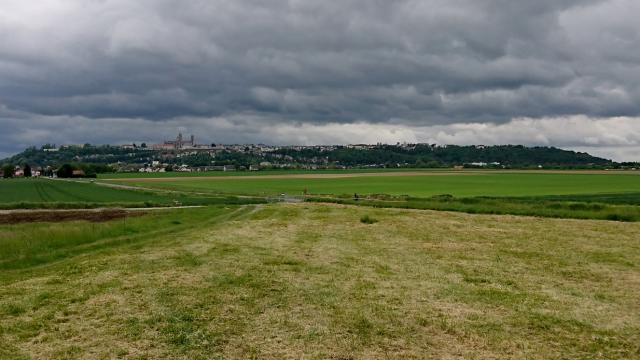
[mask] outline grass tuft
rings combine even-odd
[[[374,218],[369,216],[370,215],[365,215],[360,218],[360,222],[366,224],[374,224],[378,222],[378,220]]]

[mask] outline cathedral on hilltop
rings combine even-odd
[[[191,148],[195,147],[195,138],[192,134],[188,140],[184,139],[182,133],[179,133],[177,137],[174,141],[166,141],[162,144],[158,144],[153,146],[153,148],[162,149],[178,149]]]

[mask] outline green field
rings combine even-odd
[[[79,208],[105,206],[140,207],[173,205],[177,204],[188,205],[204,205],[220,203],[235,203],[254,202],[254,199],[241,200],[236,198],[224,197],[207,197],[163,192],[132,190],[108,187],[85,181],[68,181],[45,179],[6,179],[0,181],[0,208],[46,208],[50,207],[71,208]]]
[[[318,176],[314,178],[291,178],[245,177],[241,178],[209,179],[199,178],[163,181],[158,178],[152,181],[128,179],[127,184],[178,190],[219,193],[272,195],[282,193],[301,195],[305,189],[311,194],[377,194],[406,195],[418,197],[427,197],[443,194],[449,194],[459,197],[482,196],[522,196],[640,192],[640,174],[636,173],[619,174],[541,173],[460,172],[456,174],[394,176],[377,176],[373,175],[353,177],[333,178]]]
[[[584,220],[548,219],[313,204],[278,205],[170,210],[131,219],[100,223],[25,224],[0,226],[0,358],[15,359],[40,358],[90,359],[117,358],[137,359],[286,358],[333,359],[444,358],[611,358],[628,359],[640,356],[640,271],[639,224]],[[366,216],[377,221],[370,225],[360,222]]]
[[[162,201],[167,199],[155,194],[146,192],[121,190],[105,187],[89,183],[83,183],[67,181],[60,181],[45,179],[15,179],[0,181],[0,203],[23,202],[131,202]]]
[[[236,176],[240,177],[274,175],[297,175],[306,174],[310,175],[325,174],[346,174],[391,173],[406,172],[406,171],[431,173],[436,172],[452,172],[451,168],[435,169],[406,169],[400,168],[396,169],[380,168],[373,168],[371,169],[331,169],[309,170],[297,170],[293,169],[287,170],[271,170],[249,171],[226,171],[184,172],[145,173],[134,172],[122,173],[110,173],[97,175],[99,179],[125,179],[148,178],[161,178],[184,177],[196,178],[197,177],[221,177]],[[467,171],[475,171],[473,170],[464,170]]]

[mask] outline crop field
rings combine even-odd
[[[306,190],[308,194],[374,194],[407,195],[417,197],[427,197],[444,194],[449,194],[458,197],[483,196],[527,196],[640,192],[640,173],[570,172],[537,173],[533,172],[470,172],[453,173],[449,172],[415,172],[321,174],[231,177],[191,177],[167,179],[159,178],[141,178],[121,179],[117,182],[148,187],[203,192],[242,194],[278,194],[283,193],[301,195]]]
[[[0,180],[0,208],[61,207],[85,207],[108,206],[138,207],[170,205],[176,203],[191,205],[219,203],[219,198],[196,197],[180,194],[171,194],[148,191],[142,191],[107,187],[88,182],[68,181],[44,179],[13,179],[11,180]],[[228,203],[233,199],[221,199]]]
[[[57,181],[46,179],[16,179],[12,180],[4,180],[0,181],[0,203],[23,202],[133,202],[156,201],[161,199],[160,197],[151,193],[145,193],[137,191],[125,191],[104,187],[98,186],[88,183],[82,183],[66,181]]]
[[[291,169],[279,170],[243,171],[229,171],[181,172],[145,173],[134,172],[124,173],[115,173],[99,174],[98,179],[134,179],[143,178],[147,179],[158,178],[174,178],[217,177],[237,177],[283,175],[312,175],[325,174],[329,175],[342,174],[365,174],[388,173],[406,173],[408,169],[389,169],[374,168],[370,169],[347,169],[349,170],[335,169],[301,170]],[[412,169],[411,172],[426,173],[431,173],[452,172],[452,169]],[[470,172],[475,170],[466,170]]]
[[[531,358],[637,358],[640,354],[640,243],[640,224],[585,220],[548,219],[304,203],[215,207],[155,212],[127,220],[0,225],[0,358],[37,358],[97,359],[102,358],[208,358]]]

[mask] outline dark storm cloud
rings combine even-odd
[[[87,127],[99,127],[103,119],[140,119],[175,124],[179,118],[224,118],[238,120],[248,117],[255,126],[365,122],[409,126],[434,126],[468,122],[501,124],[520,117],[545,118],[580,114],[588,118],[633,117],[640,113],[640,27],[633,15],[640,13],[640,4],[633,0],[359,0],[324,1],[298,0],[191,0],[178,2],[165,0],[48,0],[40,1],[4,0],[0,5],[0,102],[7,110],[21,113],[21,126],[9,125],[7,116],[0,124],[7,135],[17,131],[40,131],[28,123],[66,118],[84,119]]]

